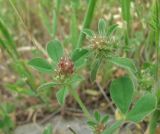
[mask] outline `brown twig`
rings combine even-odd
[[[102,94],[108,103],[112,111],[115,112],[115,109],[112,104],[110,100],[106,94],[105,93],[103,89],[99,83],[97,81],[96,84]]]

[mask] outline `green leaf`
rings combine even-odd
[[[106,32],[106,23],[104,19],[100,19],[98,25],[98,31],[101,36],[105,36]]]
[[[53,87],[57,85],[61,85],[60,84],[53,82],[47,82],[49,83],[45,83],[41,85],[36,89],[38,90],[47,89]]]
[[[159,16],[160,9],[160,5],[159,1],[155,1],[154,0],[153,5],[151,9],[151,14],[152,12],[151,17],[152,15],[150,25],[153,31],[157,34],[159,29],[160,29],[160,14]]]
[[[78,25],[77,21],[76,10],[74,8],[75,3],[73,1],[72,4],[72,9],[71,22],[70,28],[71,34],[70,32],[71,36],[71,41],[74,48],[75,48],[76,45],[78,40],[78,33],[79,35],[78,29]]]
[[[63,88],[63,89],[58,90],[56,94],[57,99],[60,105],[63,105],[65,101],[65,99],[68,94],[68,89],[67,88]]]
[[[14,60],[15,56],[12,54],[14,53],[13,50],[10,45],[7,45],[9,44],[5,42],[7,41],[5,41],[0,38],[0,46],[2,46],[4,50],[6,50],[10,57],[12,57]]]
[[[84,78],[80,75],[76,74],[74,74],[71,79],[70,79],[72,83],[74,83],[78,82],[78,83],[82,81],[83,79]]]
[[[0,19],[0,32],[3,38],[4,39],[0,39],[0,42],[10,55],[12,59],[13,58],[18,58],[19,57],[19,53],[17,51],[15,43],[12,36],[8,30],[7,27],[1,18]]]
[[[128,22],[130,21],[130,5],[131,1],[129,0],[120,0],[121,4],[122,14],[123,19]]]
[[[52,21],[52,37],[55,37],[57,30],[57,16],[55,11],[53,11],[53,15],[52,18],[53,16]]]
[[[92,120],[91,120],[87,122],[88,126],[92,127],[90,128],[96,128],[94,127],[98,124]]]
[[[14,123],[11,119],[11,116],[10,118],[7,114],[1,121],[0,119],[0,128],[5,129],[9,129],[14,127]]]
[[[47,46],[47,50],[48,54],[52,60],[56,63],[58,63],[60,59],[63,55],[63,48],[61,44],[58,40],[53,40],[49,42]]]
[[[0,104],[0,110],[3,111],[3,115],[7,116],[8,114],[13,112],[15,109],[14,105],[9,103],[10,102],[3,102],[3,104]]]
[[[2,46],[5,50],[6,48],[6,46],[3,40],[0,38],[0,46]]]
[[[51,27],[50,23],[50,19],[42,5],[40,4],[39,8],[40,8],[39,12],[42,22],[44,26],[47,30],[50,35],[52,35]]]
[[[110,91],[111,97],[113,101],[123,114],[125,114],[128,110],[132,100],[133,94],[134,89],[132,81],[128,78],[130,77],[123,77],[119,78],[115,80],[111,83]]]
[[[129,70],[135,73],[137,71],[136,67],[134,63],[131,59],[119,57],[111,57],[109,60],[110,62],[125,69]]]
[[[13,39],[8,30],[7,27],[1,18],[0,19],[0,31],[5,39],[7,40],[8,45],[11,45],[12,47],[12,49],[16,49],[16,47],[14,43]]]
[[[94,81],[96,80],[96,75],[99,67],[101,63],[101,59],[97,59],[93,65],[91,69],[91,80]]]
[[[43,132],[43,134],[53,134],[53,129],[50,123],[49,125],[48,123],[47,128],[46,126]]]
[[[82,31],[87,37],[92,38],[95,36],[94,32],[92,30],[88,29],[83,29],[83,31]]]
[[[145,118],[145,116],[146,116],[151,113],[155,110],[157,102],[156,104],[156,97],[151,94],[152,93],[148,93],[145,95],[141,98],[140,98],[132,109],[127,115],[127,120],[129,120],[135,122],[139,122]]]
[[[109,117],[109,115],[105,115],[102,119],[101,121],[102,123],[106,123],[108,121]]]
[[[75,63],[74,61],[74,66],[77,70],[85,66],[87,62],[87,60],[85,56],[81,58],[77,61]]]
[[[110,26],[107,31],[107,36],[111,35],[117,28],[118,26],[118,24],[114,24]]]
[[[71,0],[73,8],[76,9],[78,9],[81,5],[80,0]]]
[[[51,65],[44,59],[40,58],[35,58],[31,60],[30,60],[28,64],[32,66],[36,69],[41,72],[48,73],[48,72],[52,72],[52,70],[53,70]]]
[[[87,49],[77,48],[79,49],[75,49],[72,55],[72,61],[74,62],[78,61],[81,57],[85,56],[89,51]]]
[[[106,128],[106,130],[103,130],[105,131],[101,133],[103,134],[113,134],[119,127],[120,129],[120,127],[123,123],[123,121],[119,120],[120,121],[116,121],[110,128]]]
[[[80,83],[83,79],[84,78],[79,75],[75,74],[74,74],[70,80],[70,81],[72,84],[73,88],[77,88]]]
[[[60,11],[62,3],[62,0],[56,0],[55,3],[55,7],[58,13]]]
[[[11,91],[15,93],[19,93],[17,94],[22,95],[34,96],[35,97],[36,96],[35,92],[30,89],[25,89],[23,86],[23,88],[15,84],[7,84],[6,87]]]
[[[97,111],[95,112],[94,113],[94,117],[97,122],[99,122],[101,118],[101,116],[99,112]]]

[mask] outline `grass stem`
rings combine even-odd
[[[81,47],[82,44],[84,39],[85,35],[82,31],[83,31],[83,29],[88,28],[89,28],[90,24],[91,24],[94,12],[94,11],[96,4],[97,0],[90,0],[89,3],[88,9],[85,16],[83,23],[82,29],[80,33],[79,38],[77,44],[77,48]]]
[[[160,84],[159,75],[159,54],[160,38],[160,31],[159,27],[160,23],[159,19],[160,15],[159,13],[160,11],[160,5],[158,1],[159,0],[154,0],[153,3],[153,10],[154,10],[153,14],[153,18],[156,23],[155,22],[156,26],[155,24],[156,27],[154,32],[155,36],[155,41],[154,39],[156,46],[156,57],[157,57],[156,61],[157,61],[156,65],[156,69],[155,84],[155,93],[157,96],[158,103],[157,108],[158,108],[159,108],[160,100],[159,95],[158,95],[160,91],[159,92],[160,88],[160,86],[159,82]],[[149,133],[151,134],[155,134],[157,125],[159,123],[157,123],[160,116],[160,111],[157,109],[158,110],[155,110],[152,116],[151,120],[149,124]]]

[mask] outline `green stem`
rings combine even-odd
[[[89,112],[84,104],[78,94],[76,90],[72,89],[71,88],[70,92],[74,98],[81,108],[85,116],[89,119],[91,119],[92,118]]]
[[[127,47],[129,44],[129,34],[127,29],[126,28],[125,35],[125,43]]]
[[[159,117],[159,113],[160,111],[158,110],[157,110],[153,113],[149,126],[149,134],[155,134],[157,125],[158,117]]]
[[[157,96],[158,103],[157,107],[159,108],[160,100],[159,91],[160,93],[159,89],[160,91],[160,86],[159,82],[160,82],[158,74],[159,72],[159,51],[160,39],[160,35],[159,26],[160,22],[158,18],[159,18],[160,14],[159,15],[160,10],[159,12],[160,8],[159,10],[160,6],[158,0],[154,0],[156,1],[153,1],[153,7],[155,11],[154,13],[153,11],[153,15],[155,15],[157,20],[155,21],[157,22],[156,25],[155,38],[156,46],[157,62],[157,67],[155,79],[155,93]],[[160,111],[159,110],[155,110],[152,116],[149,126],[149,130],[150,134],[155,134],[157,125],[159,123],[157,123],[159,116],[160,118],[160,113],[159,115]]]
[[[88,9],[85,16],[83,23],[83,26],[81,31],[79,37],[77,44],[77,48],[81,47],[82,44],[85,36],[82,31],[84,30],[82,29],[89,28],[90,25],[92,21],[93,15],[97,0],[90,0],[89,3]]]

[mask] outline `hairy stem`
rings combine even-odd
[[[82,33],[83,29],[88,28],[89,28],[90,24],[92,21],[93,16],[95,7],[96,5],[97,0],[90,0],[89,3],[88,9],[84,18],[82,29],[80,33],[79,38],[77,44],[77,48],[81,47],[82,44],[85,36],[83,32]]]
[[[89,119],[91,119],[92,118],[89,112],[84,104],[78,94],[76,90],[72,89],[71,88],[70,92],[74,98],[81,108],[85,116]]]

